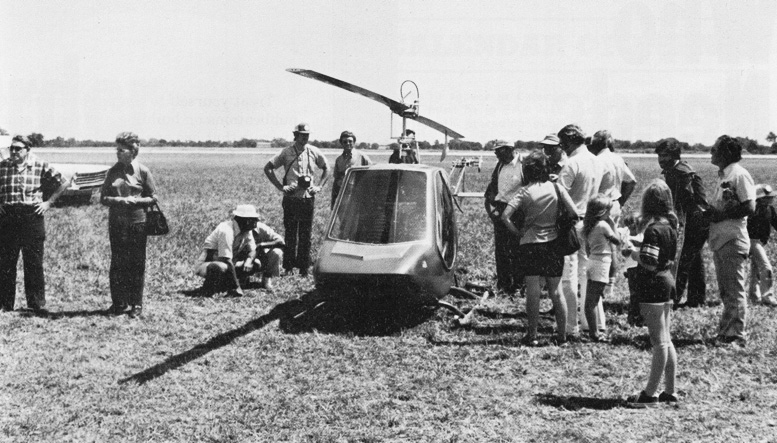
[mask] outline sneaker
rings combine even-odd
[[[678,403],[678,397],[674,394],[669,394],[665,392],[662,391],[659,395],[657,400],[661,403],[665,403],[674,404]]]
[[[131,318],[137,318],[141,316],[142,314],[142,306],[140,305],[134,305],[129,312],[128,316]]]
[[[626,406],[630,408],[640,409],[657,407],[659,404],[659,396],[650,396],[646,395],[644,391],[641,391],[639,395],[634,395],[629,397],[626,401]]]
[[[770,296],[763,297],[762,301],[761,299],[761,304],[772,307],[777,307],[777,299],[772,295],[768,295]]]

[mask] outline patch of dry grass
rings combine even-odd
[[[140,320],[102,315],[109,303],[107,211],[99,205],[57,208],[48,217],[46,262],[49,304],[58,319],[40,319],[20,310],[0,317],[0,441],[309,441],[313,442],[446,441],[777,441],[774,413],[777,402],[777,311],[756,305],[750,312],[750,343],[743,348],[712,345],[721,307],[677,311],[672,332],[679,354],[678,383],[686,398],[679,407],[644,411],[624,410],[620,399],[644,386],[650,357],[646,328],[627,328],[625,317],[626,284],[619,280],[614,299],[606,301],[613,344],[572,344],[565,347],[524,348],[518,343],[525,332],[524,299],[501,297],[489,301],[473,328],[455,329],[446,311],[409,315],[397,325],[377,313],[363,313],[361,322],[345,310],[319,310],[300,323],[288,318],[300,309],[295,299],[312,297],[312,279],[282,277],[274,294],[251,288],[245,298],[195,298],[181,293],[202,283],[190,272],[204,236],[239,202],[256,203],[268,224],[282,231],[280,195],[270,191],[261,169],[267,157],[154,155],[142,159],[158,177],[163,207],[174,226],[170,235],[149,240],[145,316]],[[461,278],[493,282],[493,240],[490,224],[477,201],[471,201],[459,215],[460,251],[458,262]],[[744,162],[757,181],[775,182],[774,161]],[[642,184],[659,173],[654,159],[629,159]],[[320,238],[328,215],[328,191],[318,201],[314,238]],[[718,299],[711,259],[706,251],[710,299]],[[710,184],[716,171],[706,162],[693,162]],[[483,187],[490,171],[491,162],[475,180]],[[553,319],[542,318],[542,331],[549,336]],[[774,260],[776,247],[770,242],[768,252]]]

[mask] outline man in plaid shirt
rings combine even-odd
[[[26,136],[14,136],[10,150],[10,158],[0,161],[0,311],[13,311],[15,302],[17,261],[21,251],[23,260],[27,305],[37,314],[43,316],[49,315],[45,306],[45,289],[43,269],[45,230],[43,215],[68,187],[68,182],[47,163],[30,153],[31,143]],[[49,186],[57,189],[47,201],[43,201],[43,186]]]

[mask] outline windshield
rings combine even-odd
[[[329,236],[334,239],[363,243],[384,244],[424,240],[427,229],[426,184],[426,174],[418,171],[392,170],[367,170],[352,170],[342,191],[342,195]]]

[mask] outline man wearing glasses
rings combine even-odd
[[[43,263],[45,230],[43,214],[48,211],[55,201],[68,188],[68,183],[60,173],[30,152],[31,144],[29,138],[22,136],[15,136],[9,149],[10,157],[0,161],[0,311],[13,311],[15,302],[17,261],[21,251],[24,268],[25,290],[28,306],[36,315],[47,316]],[[43,187],[57,188],[47,201],[43,200]]]

